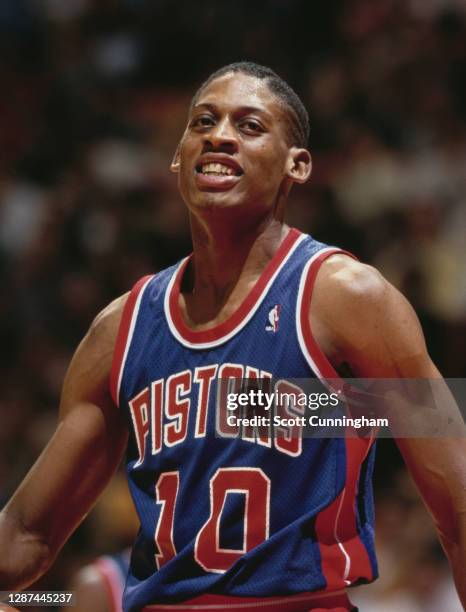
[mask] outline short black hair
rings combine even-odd
[[[191,110],[197,101],[202,91],[214,80],[231,72],[235,73],[238,72],[255,77],[259,79],[265,79],[267,85],[270,90],[285,106],[288,112],[289,122],[289,133],[291,144],[301,147],[307,147],[309,138],[310,131],[309,116],[300,98],[287,82],[270,68],[248,61],[242,61],[229,64],[213,72],[200,86],[194,95],[191,102]]]

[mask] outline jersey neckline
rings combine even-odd
[[[191,348],[209,348],[224,343],[232,337],[250,320],[265,296],[270,286],[282,267],[305,236],[298,229],[290,228],[287,234],[255,284],[237,309],[224,321],[214,326],[204,330],[193,330],[185,322],[180,311],[179,300],[181,283],[184,273],[192,255],[182,260],[172,276],[166,290],[164,307],[168,325],[173,335],[183,344]]]

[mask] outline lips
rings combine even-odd
[[[204,155],[199,161],[195,169],[197,186],[201,190],[214,190],[221,191],[231,189],[239,180],[243,173],[241,166],[231,157],[224,155]]]

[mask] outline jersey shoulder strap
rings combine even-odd
[[[129,294],[123,309],[122,315],[117,335],[112,363],[109,380],[110,391],[112,399],[117,406],[119,405],[119,394],[123,370],[131,340],[133,334],[142,296],[146,287],[155,275],[146,275],[136,282]]]

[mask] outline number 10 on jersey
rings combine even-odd
[[[260,468],[240,467],[219,468],[210,480],[210,514],[196,535],[194,553],[196,562],[207,572],[223,573],[244,554],[269,538],[270,480]],[[156,502],[161,505],[160,513],[155,532],[155,542],[159,552],[155,556],[158,570],[177,554],[173,536],[175,511],[180,482],[179,471],[162,472],[155,486]],[[221,521],[227,496],[233,493],[239,493],[245,495],[245,508],[243,518],[243,546],[239,549],[228,549],[220,547],[220,533]]]

